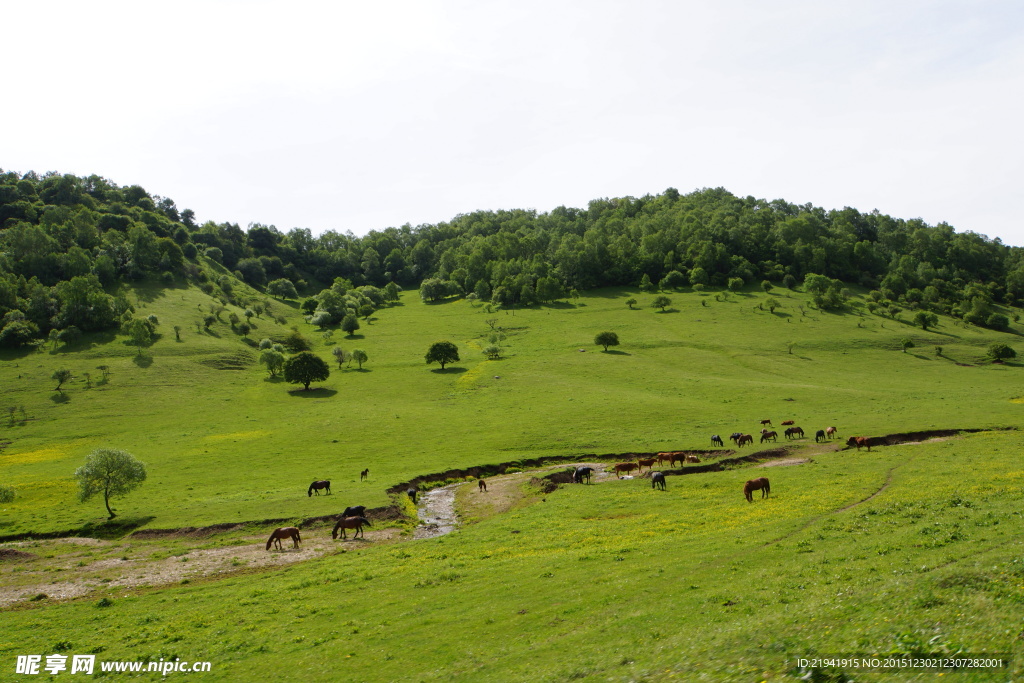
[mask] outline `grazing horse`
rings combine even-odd
[[[820,430],[820,429],[816,431],[815,438],[815,442],[820,442],[826,440],[826,434],[825,430]]]
[[[369,468],[368,468],[361,471],[360,476],[360,481],[362,481],[368,478],[369,470]]]
[[[784,420],[786,421],[781,422],[781,426],[785,426],[794,425],[796,421],[792,420]]]
[[[414,486],[406,490],[407,494],[415,505],[417,501],[417,490]]]
[[[745,483],[743,490],[745,498],[749,502],[753,502],[752,492],[759,489],[762,490],[762,498],[767,497],[770,492],[769,480],[764,477],[750,480]]]
[[[760,424],[763,425],[773,426],[772,423],[771,419],[765,419],[760,421]]]
[[[721,437],[717,435],[712,435],[711,440],[712,445],[715,446],[724,447],[724,443]]]
[[[646,466],[651,470],[656,461],[656,458],[651,458],[647,459],[637,459],[638,467],[638,472],[642,472],[642,468]]]
[[[743,435],[744,434],[737,432],[735,432],[731,434],[729,438],[734,441],[738,446],[738,441]]]
[[[785,430],[785,434],[787,439],[796,438],[804,438],[804,432],[801,427],[790,427]]]
[[[347,539],[345,529],[356,529],[353,538],[357,538],[363,530],[362,526],[372,526],[369,520],[364,517],[341,517],[332,530],[332,539],[336,539],[340,529],[340,535],[343,540]]]
[[[698,456],[694,455],[688,455],[684,458],[686,463],[693,463],[698,464],[701,462]]]
[[[652,489],[657,487],[664,491],[666,489],[666,485],[665,476],[662,472],[658,471],[658,472],[651,472]]]
[[[330,480],[319,480],[311,483],[311,484],[308,490],[308,496],[312,496],[315,491],[318,496],[320,489],[326,489],[326,493],[330,495]]]
[[[293,547],[299,549],[300,536],[299,529],[295,527],[276,528],[272,533],[266,545],[266,550],[271,550],[271,546],[275,543],[279,550],[283,550],[281,539],[291,538],[293,541]]]
[[[831,426],[826,429],[826,436],[830,439],[837,436],[837,427]]]
[[[867,448],[869,453],[871,448],[871,443],[868,437],[859,437],[851,436],[847,441],[847,446],[855,446],[858,451],[863,447]]]
[[[763,433],[760,440],[761,443],[768,441],[776,442],[777,438],[777,432],[773,431],[768,431]]]
[[[632,462],[626,463],[618,463],[613,465],[612,469],[621,480],[622,472],[627,473],[637,469],[638,465]]]
[[[351,517],[361,517],[365,516],[366,506],[353,506],[347,507],[341,515],[340,518]]]
[[[478,492],[487,492],[487,485],[484,479],[479,479],[478,482]]]
[[[591,476],[594,468],[587,466],[578,466],[573,473],[573,483],[583,483],[585,477],[587,484],[590,484]]]
[[[738,438],[737,442],[737,446],[741,447],[747,444],[753,444],[753,436],[749,434],[743,434]]]

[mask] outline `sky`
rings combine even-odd
[[[1024,245],[1019,199],[1024,173],[1024,3],[1008,1],[879,0],[718,0],[714,2],[567,0],[361,2],[131,1],[4,3],[5,95],[0,110],[0,169],[101,175],[122,186],[137,184],[196,213],[197,220],[364,233],[393,226],[442,222],[471,211],[523,208],[546,212],[560,205],[584,207],[593,199],[723,187],[737,195],[916,218]]]

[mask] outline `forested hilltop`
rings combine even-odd
[[[332,324],[368,305],[380,306],[401,287],[419,287],[426,301],[466,295],[502,306],[527,306],[563,298],[578,290],[617,285],[652,289],[804,285],[822,309],[846,307],[852,284],[871,290],[872,305],[890,310],[905,307],[952,314],[975,324],[1005,328],[1005,317],[992,312],[992,303],[1015,304],[1024,298],[1023,250],[972,232],[955,233],[951,226],[846,209],[829,211],[818,207],[736,196],[721,188],[591,201],[586,209],[559,207],[547,213],[524,210],[472,212],[438,224],[389,228],[361,237],[329,230],[318,236],[301,227],[284,232],[263,224],[197,223],[195,213],[136,185],[123,187],[98,176],[0,172],[0,345],[17,346],[41,338],[114,328],[131,322],[132,306],[117,285],[151,276],[170,285],[192,280],[209,293],[231,298],[232,275],[275,297],[310,297],[302,307],[322,324]]]

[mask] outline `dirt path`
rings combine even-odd
[[[457,489],[465,483],[456,483],[427,491],[419,496],[417,513],[420,521],[413,534],[413,539],[420,539],[431,538],[449,533],[458,527],[458,516],[455,510],[455,499]]]

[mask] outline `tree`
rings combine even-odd
[[[903,352],[906,353],[907,349],[914,348],[915,346],[914,342],[908,338],[904,338],[900,341]]]
[[[653,290],[654,286],[648,274],[644,273],[642,277],[639,285],[639,289],[644,292],[649,292]]]
[[[914,316],[913,321],[916,325],[920,325],[923,330],[928,330],[929,326],[934,326],[938,324],[938,318],[934,313],[930,313],[926,311],[918,311]]]
[[[638,303],[636,298],[628,298],[625,303],[632,310],[634,306]]]
[[[284,299],[297,299],[298,295],[297,291],[293,283],[289,280],[285,278],[281,278],[271,281],[268,285],[267,292],[272,296]]]
[[[283,354],[270,348],[262,350],[260,357],[260,363],[266,366],[271,377],[275,377],[281,370],[285,361]]]
[[[773,289],[773,284],[768,280],[766,279],[762,281],[761,286],[762,290],[767,294]]]
[[[989,346],[987,353],[987,356],[994,361],[1001,361],[1005,359],[1016,358],[1016,352],[1011,347],[1004,343],[994,343]]]
[[[351,355],[351,359],[357,362],[360,370],[363,363],[368,361],[368,356],[364,350],[358,349],[353,349]]]
[[[483,353],[491,360],[496,360],[500,358],[501,349],[498,345],[493,344],[488,346],[483,349]]]
[[[176,341],[180,341],[180,333],[182,329],[183,328],[179,325],[174,325],[173,328],[176,337]]]
[[[619,345],[619,340],[615,332],[602,332],[596,335],[594,342],[596,345],[600,345],[604,347],[604,351],[607,352],[609,346],[615,346]]]
[[[773,297],[769,297],[764,303],[769,309],[770,313],[774,313],[777,308],[781,307],[780,303]]]
[[[796,278],[791,274],[787,273],[783,279],[783,285],[788,289],[792,290],[796,283]]]
[[[360,329],[360,325],[356,316],[352,314],[347,314],[341,322],[341,329],[346,332],[348,336],[352,336],[356,330]]]
[[[309,390],[310,383],[316,381],[323,381],[328,379],[330,372],[327,363],[310,351],[302,351],[286,360],[283,367],[285,380],[294,384],[303,384],[305,390]]]
[[[664,313],[666,308],[671,304],[671,299],[666,296],[662,295],[655,298],[652,303],[652,307],[660,308]]]
[[[85,502],[97,494],[102,493],[107,511],[111,520],[116,516],[109,503],[111,497],[126,495],[145,481],[147,475],[145,465],[128,452],[118,449],[97,449],[87,456],[85,464],[76,470],[75,474],[79,487],[78,497],[80,502]]]
[[[237,328],[239,332],[243,337],[247,337],[252,328],[249,323],[240,323]]]
[[[733,278],[729,278],[727,284],[729,291],[737,292],[743,287],[744,283],[742,278],[735,277]]]
[[[990,328],[1001,331],[1007,330],[1009,326],[1009,318],[1003,314],[993,313],[985,320],[985,325]]]
[[[138,354],[141,355],[142,348],[152,343],[152,329],[151,324],[148,320],[135,318],[130,321],[126,326],[125,330],[130,340],[132,345],[138,347]]]
[[[338,363],[340,369],[345,361],[349,360],[349,356],[345,350],[340,347],[336,347],[331,351]]]
[[[62,384],[70,381],[73,377],[71,370],[61,368],[55,371],[51,377],[59,383],[54,390],[62,393]]]
[[[453,343],[449,341],[437,341],[431,345],[425,356],[426,363],[430,364],[437,362],[441,365],[441,369],[444,370],[445,364],[453,362],[458,362],[460,359],[457,346]]]
[[[685,285],[687,281],[684,275],[679,270],[671,270],[663,277],[659,284],[660,289],[664,290],[671,289],[676,289]]]
[[[16,490],[12,487],[0,485],[0,504],[11,503],[17,496]]]

